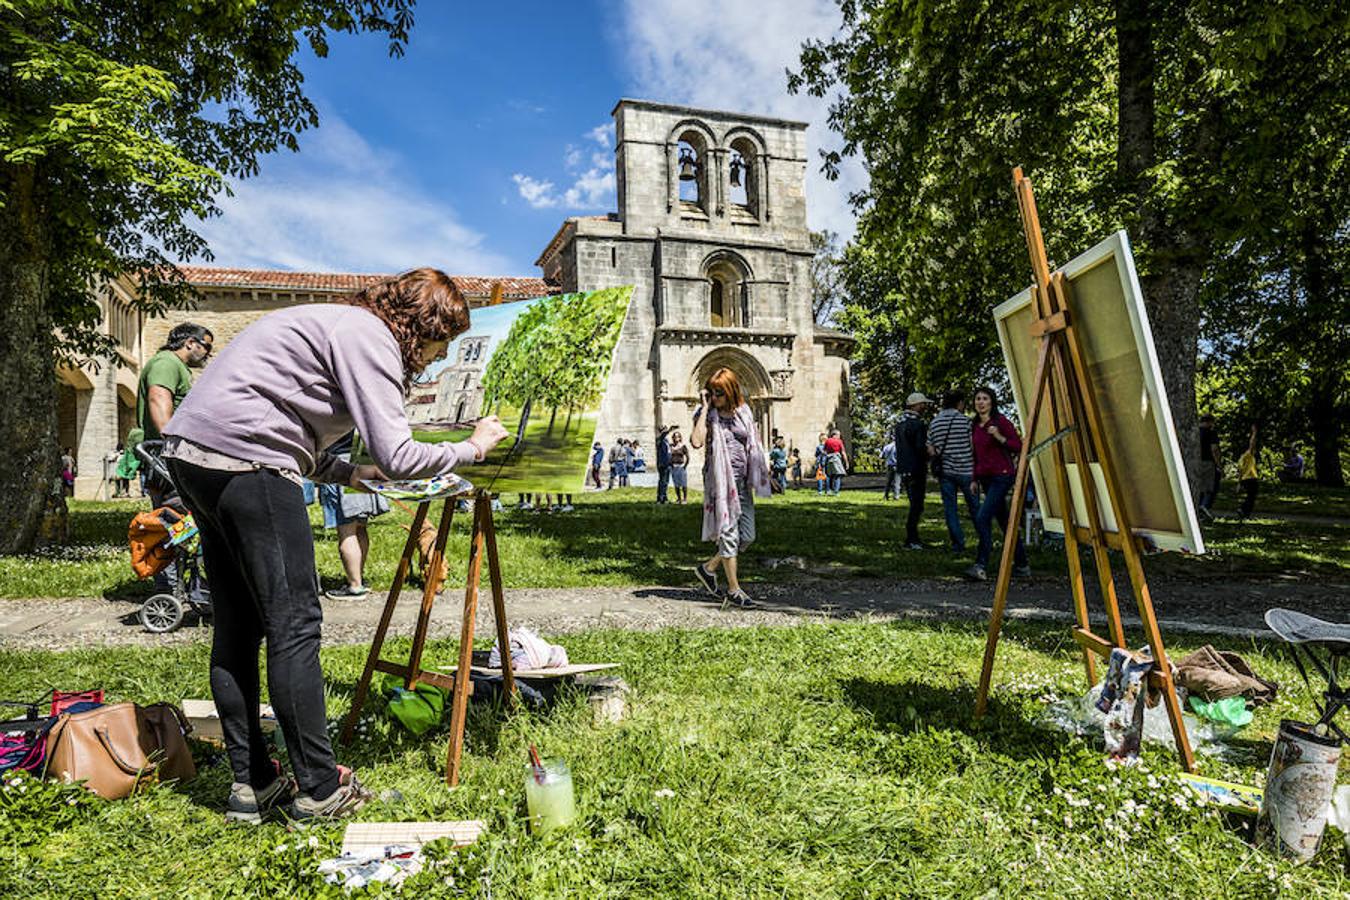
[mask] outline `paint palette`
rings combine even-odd
[[[391,499],[419,502],[466,494],[474,489],[473,485],[465,479],[452,473],[445,474],[423,479],[387,480],[362,480],[362,484],[373,493]]]

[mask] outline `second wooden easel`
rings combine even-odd
[[[423,670],[422,659],[432,608],[445,578],[444,554],[457,497],[446,497],[426,571],[422,600],[415,627],[410,655],[406,663],[384,660],[380,654],[424,525],[433,499],[419,502],[361,677],[339,739],[345,744],[350,742],[376,670],[403,678],[405,688],[412,689],[418,683],[429,683],[450,692],[452,699],[446,782],[453,787],[459,780],[468,698],[472,691],[470,672],[482,564],[486,553],[499,646],[506,650],[502,655],[503,688],[509,703],[515,691],[501,573],[490,496],[481,490],[473,498],[473,521],[464,601],[458,665],[453,675]]]
[[[1096,684],[1095,654],[1108,658],[1114,647],[1127,648],[1107,548],[1122,552],[1146,640],[1156,664],[1149,676],[1150,685],[1162,692],[1181,764],[1186,771],[1194,771],[1194,760],[1142,565],[1140,544],[1132,529],[1120,480],[1091,383],[1080,337],[1075,333],[1072,297],[1064,273],[1050,271],[1030,182],[1017,167],[1012,173],[1034,276],[1033,299],[1035,315],[1030,337],[1039,342],[1036,369],[1028,399],[1031,403],[1017,468],[991,614],[976,706],[977,718],[986,711],[996,650],[1011,581],[1017,526],[1022,517],[1033,438],[1047,406],[1052,428],[1050,468],[1062,509],[1070,584],[1077,623],[1072,637],[1083,649],[1088,683]],[[1107,617],[1110,641],[1091,632],[1079,544],[1090,546]],[[1060,439],[1071,442],[1088,522],[1076,523],[1065,450]],[[1089,462],[1093,459],[1099,464],[1118,530],[1107,532]]]

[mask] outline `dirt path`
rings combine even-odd
[[[784,625],[805,621],[902,618],[952,620],[987,619],[993,585],[949,580],[810,580],[757,587],[760,606],[754,610],[723,609],[719,602],[690,588],[647,587],[641,588],[525,589],[508,591],[507,605],[512,624],[526,624],[548,634],[604,627],[636,629],[715,626]],[[1283,605],[1336,621],[1350,621],[1350,585],[1314,583],[1294,578],[1257,581],[1155,581],[1152,586],[1154,601],[1165,630],[1252,636],[1265,634],[1262,616],[1267,608]],[[136,604],[88,598],[0,601],[0,648],[64,649],[103,645],[154,646],[210,640],[210,627],[191,623],[172,635],[147,635],[136,622]],[[383,606],[384,595],[373,595],[361,601],[323,601],[325,645],[369,641]],[[1015,584],[1009,607],[1009,618],[1070,621],[1071,610],[1066,581],[1059,578],[1037,578]],[[432,637],[458,637],[460,594],[451,590],[440,598],[430,626]],[[410,635],[421,595],[405,591],[397,608],[391,634]],[[491,634],[491,604],[483,599],[477,628],[480,635]],[[1127,584],[1117,587],[1121,598],[1130,597]]]

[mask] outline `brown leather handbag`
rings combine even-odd
[[[186,740],[191,727],[177,707],[166,702],[143,708],[129,702],[104,706],[81,713],[62,715],[51,731],[48,740],[47,776],[67,781],[83,781],[88,789],[107,799],[121,799],[133,793],[142,783],[173,780],[185,782],[195,777],[196,771]]]

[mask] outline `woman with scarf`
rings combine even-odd
[[[739,585],[737,557],[755,538],[754,495],[769,496],[771,489],[766,458],[756,430],[752,413],[745,401],[736,374],[726,367],[717,370],[707,381],[701,394],[702,404],[695,412],[689,443],[697,450],[706,446],[704,469],[704,509],[702,539],[717,543],[717,552],[707,561],[696,566],[696,575],[705,588],[716,597],[719,592],[717,570],[720,565],[724,569],[727,582],[727,600],[744,609],[755,604]]]

